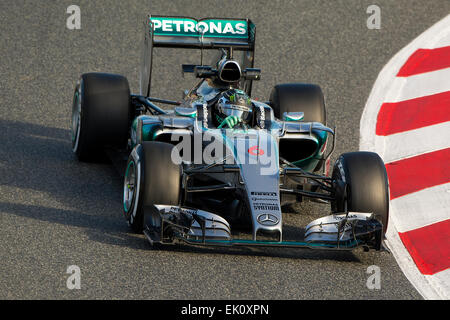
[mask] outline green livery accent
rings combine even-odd
[[[222,128],[225,124],[230,128],[232,128],[237,124],[241,121],[240,120],[239,117],[235,116],[227,116],[220,124],[218,127],[218,129]]]
[[[151,123],[147,124],[143,124],[141,128],[142,138],[143,141],[153,141],[155,138],[155,136],[157,129],[161,128],[161,124],[159,123]],[[133,121],[131,128],[132,133],[132,137],[138,135],[137,128],[138,118],[140,117],[136,117]],[[135,140],[134,142],[132,138],[132,147],[136,146],[135,145]]]
[[[148,125],[142,125],[142,137],[143,141],[151,141],[153,140],[153,136],[152,132],[153,126],[152,124]]]
[[[325,144],[328,136],[328,134],[326,131],[318,130],[313,130],[313,134],[317,137],[318,141],[318,145],[317,150],[313,155],[307,158],[292,162],[295,165],[301,168],[306,171],[313,171],[316,167],[321,157],[323,156],[324,150],[322,150],[323,145]]]
[[[312,247],[310,248],[319,247],[330,248],[330,249],[339,247],[335,244],[299,242],[300,241],[280,241],[282,242],[255,240],[240,239],[224,240],[216,240],[208,239],[204,240],[190,239],[188,240],[184,240],[188,243],[204,245],[215,245],[238,246],[269,246],[292,247]],[[342,248],[355,248],[360,244],[360,240],[349,240],[343,241],[338,246]]]
[[[303,115],[301,118],[297,119],[293,118],[288,115],[286,115],[284,120],[287,121],[302,121],[304,117]]]
[[[248,39],[248,25],[247,20],[208,19],[200,20],[198,21],[192,18],[168,17],[151,17],[150,26],[153,26],[153,33],[157,36],[169,36],[192,37],[198,37],[202,35],[202,31],[204,32],[203,37],[223,38]]]
[[[176,116],[177,115],[185,117],[195,118],[197,117],[197,113],[196,111],[193,113],[189,114],[185,114],[181,113],[175,109]]]

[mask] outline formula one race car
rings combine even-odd
[[[123,207],[125,217],[134,231],[144,233],[152,245],[172,244],[179,240],[192,245],[301,247],[320,249],[351,249],[361,246],[365,249],[382,249],[389,211],[388,181],[384,163],[376,153],[354,152],[342,154],[336,162],[330,175],[329,164],[335,144],[335,130],[326,126],[326,113],[322,91],[318,85],[296,83],[275,85],[268,101],[264,103],[251,98],[252,82],[260,79],[261,70],[254,67],[255,25],[248,19],[228,19],[212,18],[199,20],[183,17],[147,16],[144,25],[145,29],[139,95],[130,93],[127,79],[119,75],[96,73],[83,74],[75,89],[72,117],[72,148],[81,161],[93,161],[103,150],[114,150],[126,155],[127,162],[124,166]],[[199,65],[182,65],[182,72],[193,74],[200,81],[185,93],[181,102],[150,97],[153,49],[158,47],[199,49],[202,53]],[[283,237],[282,205],[307,199],[330,204],[330,214],[308,223],[301,239],[287,241]],[[204,52],[217,51],[217,56],[209,66],[203,63]],[[155,102],[174,106],[169,110],[158,107]],[[331,142],[327,152],[327,141]]]

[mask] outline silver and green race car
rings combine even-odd
[[[330,171],[330,158],[335,146],[335,130],[327,126],[323,93],[318,85],[299,83],[282,84],[274,86],[268,101],[253,99],[252,82],[260,79],[261,70],[254,67],[255,39],[255,25],[248,19],[231,19],[211,18],[199,20],[185,17],[147,16],[145,20],[140,82],[140,94],[131,94],[127,79],[119,75],[100,73],[83,74],[77,84],[74,95],[72,117],[72,149],[80,161],[95,161],[104,153],[119,155],[124,161],[123,212],[134,232],[143,232],[153,246],[161,246],[182,242],[193,245],[214,246],[267,246],[349,250],[360,246],[366,249],[382,250],[388,220],[389,205],[388,184],[385,166],[378,154],[367,152],[342,153]],[[182,72],[193,74],[199,81],[189,90],[185,91],[183,101],[174,101],[150,97],[154,48],[187,48],[201,51],[199,64],[182,66]],[[283,236],[283,207],[306,199],[330,204],[330,212],[308,224],[298,239],[286,240]],[[206,52],[218,52],[211,65],[203,62]],[[160,108],[156,104],[164,104],[173,108]]]

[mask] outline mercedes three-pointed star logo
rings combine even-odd
[[[272,214],[263,213],[265,214],[261,214],[257,217],[257,221],[261,224],[267,226],[273,226],[278,224],[278,217]]]

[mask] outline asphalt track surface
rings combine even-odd
[[[0,167],[0,299],[30,298],[163,299],[415,299],[421,298],[401,272],[392,255],[386,253],[342,252],[321,252],[306,250],[259,249],[206,249],[180,246],[164,251],[151,250],[144,236],[132,234],[122,215],[122,179],[111,163],[95,164],[78,163],[71,150],[70,131],[71,104],[74,84],[81,73],[95,71],[119,73],[128,77],[133,92],[138,92],[139,63],[143,15],[148,12],[163,15],[250,17],[257,26],[256,65],[263,70],[263,80],[254,86],[254,95],[266,100],[272,86],[278,83],[298,81],[318,83],[324,90],[328,111],[328,124],[338,126],[338,143],[335,155],[358,149],[360,116],[375,79],[383,66],[396,52],[450,11],[450,2],[446,0],[421,1],[417,0],[376,1],[382,11],[382,30],[368,30],[366,9],[373,1],[178,1],[76,1],[81,9],[81,30],[67,30],[65,9],[75,1],[9,1],[0,2],[1,46]],[[198,62],[198,52],[165,50],[156,56],[153,92],[156,96],[178,99],[192,79],[180,80],[180,63]],[[309,221],[327,213],[327,205],[303,204],[297,207],[304,214],[286,213],[283,218],[289,227],[306,225]],[[70,264],[81,267],[81,290],[66,289],[66,269]],[[381,270],[381,290],[368,290],[366,268],[377,264]]]

